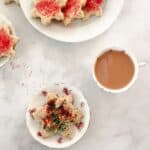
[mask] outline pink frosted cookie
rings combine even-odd
[[[64,16],[61,10],[61,6],[58,4],[56,0],[35,0],[34,4],[34,8],[32,12],[32,16],[35,18],[40,18],[42,23],[42,24],[46,25],[50,24],[53,19],[57,20],[59,21],[64,19]]]
[[[84,12],[82,10],[83,5],[85,4],[85,0],[68,0],[68,1],[64,9],[64,24],[67,25],[71,23],[73,19],[79,19],[84,18]]]
[[[85,18],[83,19],[88,19],[89,17],[94,15],[97,16],[102,16],[103,12],[102,8],[104,3],[104,0],[87,0],[85,5],[83,9],[84,10]]]
[[[18,36],[17,38],[14,34],[13,36],[13,32],[11,28],[12,27],[10,27],[6,25],[2,25],[4,26],[0,26],[0,57],[7,56],[14,56],[15,54],[15,50],[14,50],[16,45],[18,41]]]

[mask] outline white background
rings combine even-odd
[[[117,95],[108,94],[99,89],[93,80],[91,72],[93,59],[97,53],[103,49],[103,47],[117,46],[129,49],[136,55],[139,61],[150,61],[150,0],[126,0],[122,11],[118,19],[109,30],[102,35],[94,39],[87,42],[76,44],[70,44],[58,42],[45,37],[32,28],[23,15],[19,7],[14,5],[4,6],[2,0],[0,0],[0,12],[6,15],[13,23],[16,28],[16,32],[20,38],[20,41],[17,47],[17,56],[10,62],[0,69],[0,150],[46,150],[47,148],[37,143],[30,135],[26,127],[25,120],[25,111],[28,104],[32,97],[37,91],[46,87],[53,82],[65,82],[81,89],[88,100],[91,110],[92,115],[90,128],[82,140],[67,150],[92,150],[90,149],[99,150],[150,150],[150,68],[149,64],[145,67],[140,69],[138,80],[131,89],[125,93]]]

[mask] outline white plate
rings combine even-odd
[[[29,22],[40,32],[53,39],[65,42],[80,42],[88,40],[93,38],[100,34],[101,34],[109,28],[116,19],[120,12],[122,8],[124,0],[106,0],[106,3],[104,9],[104,15],[101,17],[92,17],[87,21],[82,21],[78,20],[74,22],[69,26],[68,27],[64,27],[63,24],[59,23],[52,23],[50,26],[46,27],[42,25],[38,19],[37,20],[32,18],[31,16],[31,12],[33,5],[33,4],[32,0],[21,0],[20,2],[24,13]]]
[[[38,130],[39,132],[39,128],[38,123],[33,120],[30,115],[29,110],[34,108],[38,106],[40,106],[45,103],[46,100],[45,99],[41,94],[39,94],[33,98],[33,99],[29,105],[26,114],[26,120],[27,126],[30,132],[34,139],[41,143],[42,144],[50,148],[65,148],[70,146],[74,144],[84,135],[88,128],[90,119],[90,113],[88,104],[85,98],[81,92],[77,89],[73,87],[64,85],[65,84],[54,84],[50,86],[47,91],[51,91],[57,93],[62,93],[64,87],[65,87],[72,91],[71,92],[73,95],[75,101],[74,101],[76,106],[80,108],[84,115],[83,121],[84,125],[82,129],[80,131],[76,129],[74,137],[70,140],[64,139],[63,143],[58,143],[57,140],[60,137],[58,136],[54,136],[47,139],[44,139],[38,136],[37,135]],[[81,107],[81,103],[84,103],[84,106]],[[38,92],[41,93],[41,92],[42,91]]]
[[[13,28],[12,24],[4,15],[0,14],[0,24],[1,26],[6,25],[10,26],[12,29],[14,36],[15,34],[15,32]],[[1,67],[7,63],[9,61],[10,57],[1,57],[0,60],[0,67]]]

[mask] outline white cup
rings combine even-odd
[[[107,92],[114,93],[121,93],[128,90],[135,82],[137,79],[139,70],[139,66],[142,66],[146,64],[144,63],[138,63],[136,57],[130,52],[128,50],[116,47],[113,47],[105,49],[97,55],[94,61],[92,73],[94,80],[98,86],[102,89]],[[131,58],[131,59],[134,65],[134,69],[135,68],[134,74],[131,80],[127,85],[122,88],[117,89],[113,89],[106,87],[99,82],[101,81],[98,81],[96,76],[95,73],[95,66],[98,58],[103,54],[108,51],[110,50],[123,51]]]

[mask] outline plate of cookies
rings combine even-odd
[[[30,103],[27,109],[26,114],[26,122],[30,133],[36,141],[50,148],[64,148],[69,147],[77,142],[83,137],[87,130],[89,126],[90,118],[90,110],[87,101],[80,90],[74,87],[66,85],[67,84],[58,83],[60,84],[53,84],[49,86],[49,88],[43,90],[38,93],[37,95],[33,96],[33,100]]]
[[[20,3],[24,13],[27,19],[32,25],[35,28],[40,32],[49,37],[59,41],[68,42],[80,42],[88,40],[93,38],[101,34],[109,28],[116,19],[120,12],[123,5],[124,0],[69,0],[31,0],[25,1],[27,0],[21,0]]]

